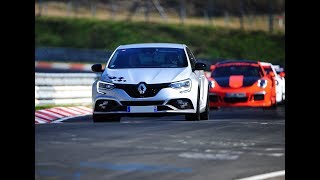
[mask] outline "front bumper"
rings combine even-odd
[[[197,93],[197,89],[193,88],[188,92],[180,92],[180,90],[168,87],[160,90],[156,95],[152,97],[138,98],[134,98],[130,96],[122,89],[118,89],[116,88],[109,91],[105,94],[100,94],[95,91],[94,92],[95,88],[93,88],[93,104],[94,114],[115,114],[121,116],[141,116],[139,115],[148,116],[177,115],[181,114],[196,113]]]
[[[210,107],[268,107],[272,105],[271,96],[269,92],[267,91],[263,91],[259,90],[261,91],[241,92],[213,92],[209,92]]]

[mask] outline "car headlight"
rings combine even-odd
[[[103,81],[98,81],[97,84],[97,92],[101,94],[106,94],[107,89],[108,90],[110,90],[114,89],[114,84],[105,82]]]
[[[215,86],[215,81],[209,81],[209,86],[210,88],[214,88]]]
[[[258,87],[265,88],[267,85],[267,80],[263,79],[259,79],[257,85]]]
[[[180,93],[185,92],[187,92],[191,90],[191,79],[186,79],[186,80],[175,82],[172,83],[168,86],[174,89],[176,89],[181,90]]]

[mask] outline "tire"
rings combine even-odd
[[[205,111],[202,113],[200,113],[200,119],[203,120],[208,120],[209,118],[210,109],[209,105],[210,107],[209,100],[209,91],[207,94],[207,101]]]
[[[93,121],[94,123],[107,122],[120,122],[121,117],[117,116],[109,115],[93,114],[92,119],[93,117]]]
[[[210,110],[219,110],[219,107],[210,107]]]
[[[282,93],[282,99],[281,104],[285,104],[285,95],[286,94]]]
[[[281,101],[276,104],[280,105],[284,104],[283,93],[281,95]]]
[[[196,113],[191,114],[187,114],[185,115],[185,119],[188,121],[199,121],[200,119],[200,105],[199,101],[200,101],[199,95],[200,97],[200,93],[198,90],[197,104],[197,108]]]
[[[262,109],[267,110],[276,110],[277,108],[277,103],[276,103],[272,104],[272,105],[268,107],[265,107]]]

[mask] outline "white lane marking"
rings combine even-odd
[[[273,153],[271,154],[267,154],[268,156],[279,157],[283,156],[285,154],[283,153]]]
[[[121,123],[141,123],[145,121],[143,121],[121,121]]]
[[[284,156],[284,153],[266,153],[256,152],[252,152],[251,154],[259,156],[264,156],[279,157]]]
[[[267,148],[264,150],[269,151],[276,151],[285,150],[282,148]]]
[[[66,117],[56,120],[55,120],[50,123],[61,123],[63,121],[73,118],[78,117],[87,116],[87,114],[83,115],[80,115],[68,117]]]
[[[264,180],[270,178],[272,178],[280,176],[284,176],[285,174],[285,170],[281,170],[283,171],[278,171],[264,174],[252,176],[250,177],[239,179],[236,180]]]
[[[183,144],[187,144],[188,142],[184,140],[179,140],[177,141]]]
[[[181,153],[177,156],[185,158],[200,159],[206,159],[223,160],[234,160],[238,158],[239,157],[238,155],[224,154],[212,154],[196,153]]]
[[[248,122],[242,121],[244,122],[231,122],[233,123],[248,124],[259,124],[266,125],[264,124],[278,125],[285,125],[285,122],[278,121],[280,122],[276,121],[278,122],[266,123],[252,122]]]
[[[209,143],[213,145],[224,146],[230,146],[245,147],[253,146],[256,144],[253,142],[250,143],[249,141],[248,143],[244,142],[232,142],[232,140],[225,140],[223,141],[212,141]]]

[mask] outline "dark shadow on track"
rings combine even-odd
[[[283,105],[278,105],[277,109],[273,109],[253,108],[223,108],[216,110],[211,110],[210,113],[210,119],[241,119],[248,120],[252,119],[257,120],[283,120],[285,117],[285,106]]]
[[[229,108],[221,108],[217,110],[210,110],[210,120],[228,120],[232,119],[243,120],[284,120],[285,118],[285,107],[284,105],[280,105],[276,108],[278,109],[273,109],[267,110],[260,108],[235,108],[237,107]],[[183,114],[178,116],[174,116],[154,117],[122,117],[121,119],[121,123],[137,123],[141,122],[160,121],[185,121]],[[73,118],[63,121],[65,123],[88,123],[88,122],[92,123],[92,115],[86,115],[88,116],[77,117]]]

